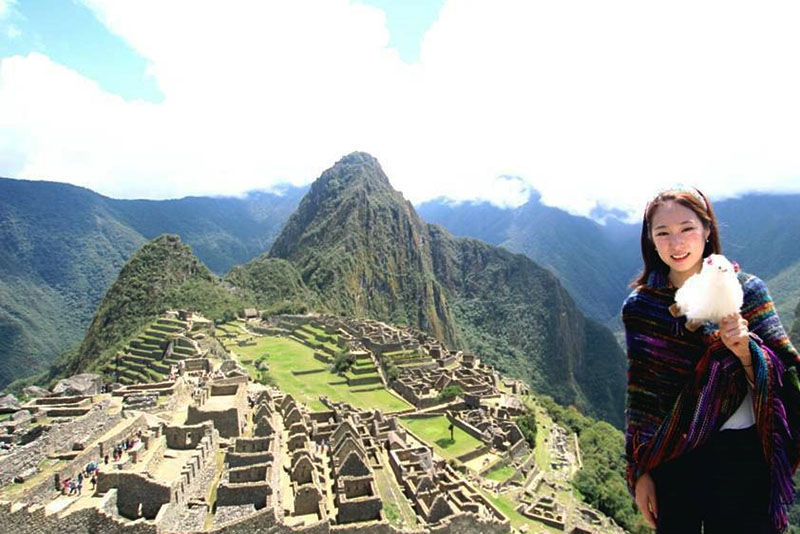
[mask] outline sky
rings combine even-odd
[[[594,0],[289,0],[212,2],[203,0],[0,0],[0,176],[73,183],[116,198],[172,198],[190,195],[238,195],[250,190],[270,190],[281,184],[307,185],[348,152],[366,151],[377,157],[394,187],[415,203],[442,196],[457,201],[485,200],[501,206],[519,206],[536,189],[543,202],[582,216],[614,209],[629,213],[633,221],[654,192],[676,182],[694,184],[715,200],[755,191],[800,193],[800,2],[781,2]]]

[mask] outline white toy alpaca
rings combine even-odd
[[[675,294],[674,315],[685,315],[687,319],[687,329],[694,330],[704,322],[709,321],[719,324],[723,317],[740,312],[743,302],[743,291],[736,274],[738,269],[723,255],[714,254],[707,257],[704,261],[700,272],[688,278]]]

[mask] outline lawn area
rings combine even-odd
[[[413,433],[433,447],[439,455],[447,459],[455,458],[483,446],[482,442],[471,436],[456,426],[453,434],[454,440],[450,440],[449,420],[443,415],[426,418],[401,418],[400,422]]]
[[[507,480],[513,476],[517,472],[515,468],[509,465],[506,465],[501,467],[493,469],[486,474],[485,478],[495,481],[499,482],[503,482]]]
[[[544,441],[545,437],[549,436],[554,423],[548,413],[539,405],[534,404],[530,399],[524,399],[525,406],[536,412],[537,431],[535,452],[536,464],[544,471],[550,471],[550,457],[548,448]]]
[[[478,488],[479,491],[488,499],[510,520],[513,527],[518,530],[524,525],[535,525],[537,529],[535,532],[557,533],[564,531],[555,529],[537,521],[530,520],[514,510],[519,504],[511,498],[504,495],[500,495]]]
[[[269,372],[281,390],[292,395],[297,401],[305,403],[313,410],[324,410],[324,406],[317,398],[323,394],[334,401],[341,401],[349,403],[358,408],[388,411],[404,410],[411,407],[407,402],[387,391],[380,383],[366,386],[349,387],[345,379],[330,372],[327,365],[313,358],[313,350],[289,338],[277,337],[254,338],[256,345],[230,347],[254,378],[258,376],[255,366],[261,356],[268,353],[266,361],[269,366]],[[312,371],[318,371],[310,374],[294,375],[291,371]]]

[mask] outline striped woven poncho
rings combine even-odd
[[[622,310],[628,352],[628,383],[626,417],[626,433],[627,481],[631,494],[640,475],[701,445],[722,426],[743,401],[748,387],[743,367],[737,357],[721,343],[717,324],[707,323],[692,333],[685,328],[686,317],[673,317],[669,310],[677,289],[669,288],[666,274],[653,271],[646,284],[634,290],[625,300]],[[740,313],[748,321],[755,380],[753,394],[756,423],[771,476],[770,514],[776,528],[783,531],[788,523],[786,508],[793,499],[792,475],[800,462],[800,397],[798,393],[796,368],[800,358],[781,324],[765,283],[755,276],[739,272],[738,277],[744,291],[744,304]]]

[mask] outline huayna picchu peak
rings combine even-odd
[[[574,404],[621,427],[624,399],[625,357],[608,329],[582,315],[557,278],[527,258],[471,239],[453,237],[442,228],[426,224],[400,192],[394,190],[375,157],[356,151],[326,170],[313,184],[273,244],[268,256],[288,261],[298,273],[303,288],[317,295],[318,311],[383,320],[419,328],[460,349],[476,351],[501,370],[524,379],[543,392],[553,395],[561,403]],[[260,276],[268,276],[263,264],[254,262],[236,269],[236,279],[245,289],[257,286],[256,275],[247,272],[258,269]],[[229,275],[227,282],[238,283]]]

